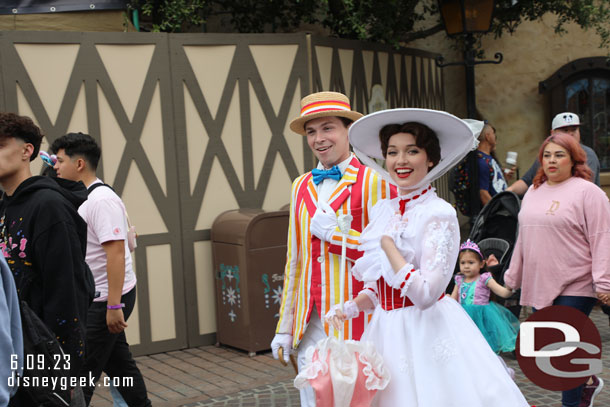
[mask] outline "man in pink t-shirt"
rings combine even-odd
[[[127,222],[124,204],[111,187],[103,183],[95,174],[101,153],[99,146],[91,136],[81,133],[70,133],[55,140],[51,147],[51,151],[58,156],[55,168],[58,177],[83,182],[88,190],[88,199],[77,210],[88,226],[86,260],[94,276],[96,288],[100,295],[94,301],[88,312],[86,353],[85,365],[81,371],[81,376],[92,375],[97,382],[103,370],[110,378],[119,377],[133,377],[133,386],[116,386],[121,395],[130,407],[151,406],[143,378],[130,353],[124,330],[127,326],[126,322],[135,305],[136,292],[135,288],[136,280],[127,241]],[[91,399],[95,386],[89,386],[82,389],[88,405]],[[116,380],[122,383],[128,380]]]

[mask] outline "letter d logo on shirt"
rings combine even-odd
[[[601,352],[601,338],[599,332],[593,322],[584,314],[574,308],[563,306],[552,306],[540,310],[530,316],[526,321],[521,324],[516,346],[517,359],[524,374],[535,384],[546,389],[556,391],[567,390],[581,385],[593,374],[602,373]]]

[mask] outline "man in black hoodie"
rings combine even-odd
[[[10,113],[0,113],[0,185],[4,191],[0,205],[0,248],[14,276],[17,289],[21,297],[56,336],[64,352],[70,355],[70,377],[77,377],[84,362],[87,312],[94,293],[93,279],[85,261],[87,225],[77,212],[78,206],[88,198],[83,184],[48,177],[32,176],[29,164],[38,154],[42,138],[40,130],[29,118]],[[19,391],[18,395],[20,406],[29,406],[26,393]]]

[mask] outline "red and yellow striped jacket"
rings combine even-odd
[[[287,246],[287,259],[285,269],[283,292],[276,333],[287,333],[293,335],[293,347],[297,349],[309,322],[314,305],[322,320],[324,316],[332,306],[338,303],[340,298],[340,261],[342,234],[337,229],[331,243],[319,239],[310,233],[310,222],[317,209],[318,196],[311,172],[300,176],[293,182],[290,209],[290,216]],[[339,214],[351,214],[353,219],[347,240],[345,300],[354,298],[363,287],[362,283],[354,279],[351,274],[351,264],[363,254],[358,249],[360,232],[368,225],[370,210],[378,200],[396,197],[395,188],[382,179],[376,172],[360,163],[354,155],[350,163],[329,200],[330,206]],[[346,321],[344,331],[345,339],[360,339],[367,320],[362,313],[359,317]],[[329,324],[324,324],[327,335],[329,331]]]

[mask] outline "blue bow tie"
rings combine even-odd
[[[329,170],[312,169],[313,181],[317,185],[321,182],[326,178],[330,178],[338,181],[342,178],[341,172],[337,165],[335,165]]]

